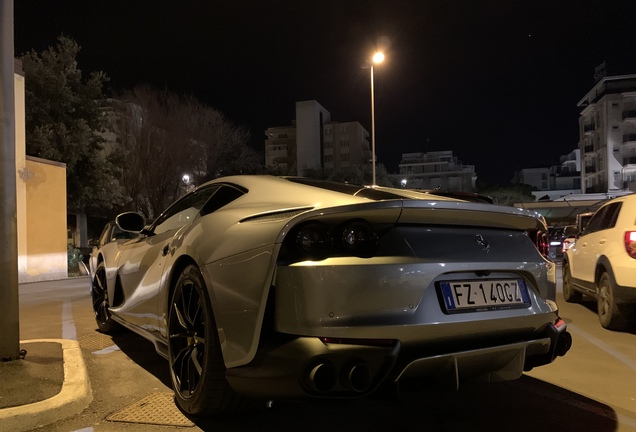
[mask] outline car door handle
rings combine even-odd
[[[607,241],[604,239],[603,240],[599,240],[599,244],[603,244]]]
[[[169,250],[169,245],[165,245],[163,249],[162,250],[162,256],[166,256],[168,254]]]

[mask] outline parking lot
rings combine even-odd
[[[214,419],[187,418],[176,409],[172,400],[166,361],[155,353],[151,344],[134,334],[125,331],[112,338],[96,332],[90,301],[87,277],[60,282],[23,285],[21,289],[21,339],[68,338],[79,341],[88,371],[93,393],[93,403],[81,414],[39,429],[43,431],[145,431],[150,429],[160,431],[194,430],[215,431],[345,430],[418,429],[450,431],[537,431],[636,431],[636,327],[628,332],[611,332],[599,326],[593,303],[569,304],[558,294],[559,307],[573,337],[573,347],[565,357],[527,373],[517,381],[463,386],[455,393],[412,389],[397,395],[345,401],[274,401],[269,408],[263,403],[248,414]],[[560,292],[560,267],[557,273]]]

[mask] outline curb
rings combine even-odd
[[[63,364],[64,380],[61,391],[56,395],[48,399],[31,404],[0,409],[0,420],[3,430],[10,430],[16,432],[26,431],[46,425],[82,412],[92,401],[92,394],[87,372],[83,359],[79,343],[73,340],[59,339],[38,339],[34,340],[19,341],[20,343],[41,342],[61,343],[63,354]]]

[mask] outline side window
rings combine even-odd
[[[587,234],[611,228],[615,226],[622,203],[618,202],[616,203],[608,204],[597,211],[592,218],[584,230],[584,234]]]
[[[618,203],[611,204],[612,209],[608,212],[607,224],[606,229],[613,228],[615,227],[622,205],[622,202],[616,202]]]
[[[109,222],[105,227],[100,237],[99,244],[100,248],[111,241],[111,229],[114,224]]]
[[[156,234],[160,234],[167,231],[179,228],[192,221],[210,198],[217,192],[220,187],[217,184],[206,188],[198,190],[187,195],[175,203],[158,218],[151,230]]]
[[[244,192],[230,186],[225,185],[220,187],[220,188],[205,205],[201,212],[202,216],[203,215],[209,214],[217,210],[231,202],[242,196]]]
[[[584,235],[592,233],[597,231],[601,229],[602,222],[604,215],[606,212],[608,207],[606,206],[599,209],[592,217],[584,229]]]

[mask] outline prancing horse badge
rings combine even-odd
[[[484,238],[481,234],[477,234],[475,239],[477,244],[483,247],[482,251],[483,250],[484,250],[488,253],[490,250],[490,246],[489,244]]]

